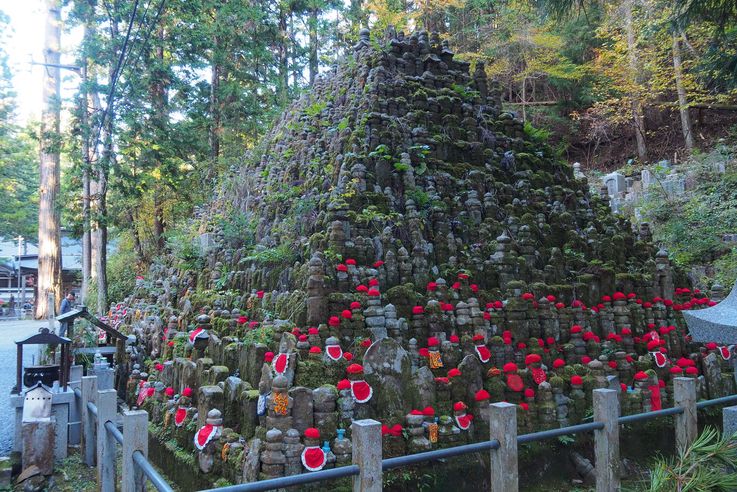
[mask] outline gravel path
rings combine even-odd
[[[26,320],[22,321],[0,321],[0,421],[6,424],[0,426],[0,456],[7,456],[12,448],[12,443],[14,427],[14,418],[9,403],[10,392],[15,384],[16,366],[16,346],[15,341],[24,339],[38,332],[41,327],[48,326],[48,322]],[[24,364],[31,364],[38,359],[38,352],[30,346],[24,350]]]

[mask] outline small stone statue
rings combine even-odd
[[[205,425],[198,430],[194,437],[194,443],[199,452],[198,455],[198,462],[200,469],[203,473],[209,473],[212,469],[214,462],[214,458],[215,448],[214,444],[221,435],[223,421],[220,410],[213,409],[208,412]]]
[[[306,470],[311,471],[319,471],[327,464],[327,457],[325,451],[319,446],[320,438],[320,433],[318,429],[312,427],[305,430],[304,448],[301,455],[301,461]]]

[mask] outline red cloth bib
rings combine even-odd
[[[491,356],[489,349],[484,345],[476,345],[475,348],[477,354],[479,358],[482,363],[485,363],[489,361]]]
[[[196,329],[191,332],[189,336],[189,340],[190,344],[194,344],[194,341],[198,334],[202,332],[203,330],[203,328],[201,327],[197,327]]]
[[[363,380],[357,381],[351,381],[351,388],[352,396],[355,402],[360,403],[364,403],[370,400],[372,396],[372,388],[367,382]]]
[[[455,418],[456,424],[457,424],[459,428],[463,430],[467,430],[469,427],[473,418],[474,417],[470,414],[463,414],[465,415],[457,416]]]
[[[326,346],[326,352],[329,358],[335,361],[337,361],[341,359],[343,355],[342,348],[338,345],[328,345],[330,346]]]
[[[326,456],[324,451],[318,446],[309,446],[304,449],[301,455],[301,460],[304,467],[309,471],[319,471],[326,465]]]
[[[210,424],[206,424],[206,425],[199,429],[195,435],[194,440],[195,445],[200,451],[204,449],[207,444],[212,440],[218,438],[220,435],[221,429],[220,431],[221,426],[215,426]]]
[[[718,348],[721,355],[724,360],[729,360],[731,357],[731,347],[723,346],[718,347]]]
[[[653,352],[651,353],[655,360],[657,367],[662,368],[667,364],[667,358],[665,354],[661,352]]]
[[[279,353],[275,358],[272,364],[273,370],[278,374],[284,374],[287,368],[288,364],[288,355],[283,353]]]
[[[662,409],[660,389],[659,385],[653,385],[648,388],[651,393],[651,407],[653,411]]]
[[[547,377],[545,371],[541,368],[530,368],[531,374],[532,374],[532,378],[535,383],[539,385],[541,383],[546,381]]]
[[[186,419],[187,415],[187,409],[184,407],[179,406],[176,411],[174,420],[177,427],[181,427]]]

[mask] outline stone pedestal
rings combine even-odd
[[[52,393],[52,411],[51,415],[55,422],[54,429],[55,437],[53,445],[54,452],[53,457],[57,462],[67,457],[67,448],[69,441],[70,407],[76,404],[75,395],[71,388],[64,392]],[[10,396],[10,406],[15,408],[15,421],[13,451],[23,452],[22,432],[23,395],[14,394]]]
[[[55,431],[56,423],[53,417],[47,420],[39,420],[22,423],[22,468],[25,469],[33,465],[39,468],[42,475],[47,476],[53,473],[55,441]]]

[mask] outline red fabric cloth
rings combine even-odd
[[[469,427],[473,418],[473,416],[469,414],[465,414],[463,415],[454,417],[459,428],[463,430],[467,430]]]
[[[536,384],[539,384],[546,381],[547,377],[545,371],[541,368],[530,368],[533,380]]]
[[[219,437],[220,430],[220,426],[210,425],[212,424],[207,424],[199,429],[195,435],[194,440],[194,444],[199,450],[203,450],[208,443],[215,438]]]
[[[659,368],[665,367],[667,363],[667,358],[665,354],[661,352],[653,352],[652,354],[655,360],[656,364]]]
[[[287,368],[288,362],[288,358],[287,354],[281,353],[275,357],[272,366],[274,370],[277,374],[284,374]]]
[[[661,395],[660,391],[660,387],[657,385],[653,385],[648,387],[651,392],[651,407],[653,411],[662,409]]]
[[[372,396],[372,388],[367,382],[363,380],[357,381],[351,381],[351,387],[352,395],[355,401],[359,403],[364,403],[370,400]]]
[[[485,345],[476,345],[475,348],[477,354],[479,358],[482,363],[485,363],[489,361],[491,356],[490,351]]]
[[[196,329],[191,332],[189,336],[189,340],[191,344],[194,344],[194,341],[198,334],[202,332],[203,330],[203,328],[201,327],[197,327]]]
[[[186,408],[179,406],[176,411],[174,420],[177,427],[181,427],[186,419],[187,415],[187,411]]]
[[[301,460],[304,467],[309,471],[318,471],[322,469],[326,463],[326,459],[325,452],[318,446],[309,446],[304,449],[301,456]]]
[[[331,359],[336,361],[341,359],[343,355],[342,348],[338,345],[330,345],[326,346],[326,352],[327,354]]]
[[[518,374],[508,374],[506,378],[507,380],[507,386],[513,391],[517,392],[521,392],[524,388],[524,384],[521,378]]]

